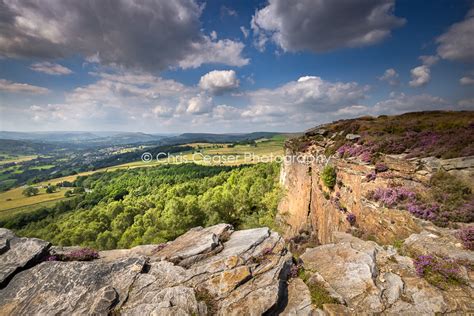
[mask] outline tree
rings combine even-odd
[[[50,194],[55,192],[57,188],[55,185],[48,185],[46,189],[46,193]]]
[[[24,196],[29,197],[33,196],[38,194],[39,192],[38,188],[30,186],[26,188],[25,188],[22,193]]]

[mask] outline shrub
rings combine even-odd
[[[402,202],[407,201],[412,201],[412,202],[416,200],[416,193],[407,188],[403,187],[395,187],[391,188],[377,188],[376,190],[369,193],[369,198],[373,198],[373,199],[382,203],[388,207],[393,207]]]
[[[423,277],[430,283],[440,288],[444,289],[450,285],[457,285],[464,284],[465,282],[461,275],[461,265],[455,260],[451,258],[440,258],[430,255],[421,255],[414,259],[414,265],[418,276]]]
[[[89,248],[80,248],[82,249],[75,250],[69,253],[61,254],[56,254],[48,257],[47,261],[89,261],[100,258],[99,257],[99,255],[97,251],[93,249]]]
[[[376,171],[372,171],[372,172],[366,175],[366,179],[368,182],[373,181],[375,180],[377,176],[375,172]]]
[[[381,163],[377,163],[375,166],[375,169],[376,173],[380,173],[388,171],[389,168],[385,165]]]
[[[451,208],[460,207],[464,201],[468,199],[472,192],[469,186],[462,181],[456,177],[446,172],[440,171],[433,175],[430,181],[432,194],[437,200],[439,202]]]
[[[349,223],[351,226],[355,225],[356,221],[356,215],[352,213],[349,213],[346,217],[346,219]]]
[[[470,226],[464,228],[459,231],[458,236],[462,243],[465,248],[470,250],[474,250],[474,226]]]
[[[407,209],[410,213],[419,218],[421,218],[427,220],[436,220],[438,217],[438,213],[440,208],[439,205],[435,204],[423,204],[419,202],[409,202],[407,205]]]
[[[327,165],[323,170],[321,174],[321,179],[327,188],[328,187],[329,189],[333,189],[336,183],[336,179],[337,175],[336,170],[333,166]]]
[[[39,189],[35,187],[30,186],[26,188],[25,188],[22,193],[24,196],[29,197],[36,195],[39,193]]]
[[[310,292],[311,300],[312,304],[319,308],[322,308],[323,304],[335,304],[340,303],[336,299],[330,296],[329,292],[325,289],[323,285],[316,281],[311,279],[306,273],[303,267],[298,267],[298,275],[307,285]]]

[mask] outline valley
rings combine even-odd
[[[320,125],[297,134],[244,136],[224,142],[222,135],[173,136],[177,143],[164,139],[155,144],[136,143],[122,146],[83,148],[76,152],[59,146],[46,157],[31,148],[13,158],[5,149],[6,169],[18,172],[40,172],[44,176],[0,193],[0,237],[14,244],[37,244],[26,252],[30,268],[23,273],[7,272],[4,277],[5,299],[0,299],[0,307],[26,308],[27,298],[15,299],[13,287],[23,288],[34,272],[46,285],[50,282],[45,276],[53,266],[64,260],[59,277],[65,284],[81,277],[67,267],[75,265],[100,271],[117,271],[110,281],[91,271],[93,291],[113,283],[115,288],[122,286],[123,274],[131,271],[126,262],[133,262],[140,267],[129,298],[118,305],[105,304],[105,310],[120,313],[143,310],[142,293],[134,291],[143,278],[155,278],[164,288],[150,287],[147,293],[184,289],[175,297],[190,297],[178,307],[186,314],[210,314],[230,311],[272,313],[285,315],[321,313],[325,315],[362,313],[379,314],[407,313],[415,310],[421,314],[444,313],[464,313],[472,310],[472,287],[474,200],[473,112],[420,112],[393,116],[363,117]],[[162,157],[146,162],[139,158],[145,153]],[[62,288],[51,285],[56,294],[67,295]],[[165,298],[158,298],[153,308],[158,311]],[[11,180],[22,183],[13,172],[7,172]],[[77,164],[80,155],[86,156],[85,164]],[[418,295],[434,297],[428,303]],[[14,263],[21,259],[9,254]]]

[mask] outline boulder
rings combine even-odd
[[[20,271],[38,262],[41,258],[45,256],[47,250],[50,246],[50,243],[34,238],[21,238],[17,237],[10,231],[6,229],[0,228],[0,287],[4,287],[13,276]]]
[[[464,249],[463,248],[460,240],[455,237],[453,232],[447,229],[437,228],[439,227],[431,226],[426,228],[430,230],[425,230],[418,234],[412,234],[403,242],[403,248],[409,253],[413,255],[427,255],[431,254],[440,257],[447,257],[467,261],[474,265],[474,252]]]
[[[377,274],[375,258],[365,249],[357,249],[347,242],[342,242],[338,244],[329,244],[313,248],[308,248],[301,258],[304,263],[306,272],[317,271],[332,288],[350,305],[364,306],[373,312],[380,312],[384,309],[380,297],[380,291],[376,286],[374,279]]]
[[[360,138],[361,136],[362,135],[354,134],[348,133],[350,134],[348,134],[344,137],[348,140],[355,140]]]
[[[301,258],[305,267],[305,273],[311,277],[317,277],[320,283],[327,282],[327,287],[337,292],[344,300],[343,304],[324,304],[323,309],[329,315],[359,314],[413,314],[430,315],[438,313],[449,313],[460,314],[472,312],[474,308],[472,301],[474,290],[468,283],[473,281],[469,279],[466,285],[449,287],[443,290],[429,283],[423,278],[417,276],[411,258],[399,255],[393,247],[382,247],[371,241],[365,241],[344,233],[334,233],[334,243],[307,249]],[[443,246],[431,243],[432,252]],[[419,241],[412,240],[409,244],[414,245]],[[445,241],[440,239],[441,245]],[[460,253],[450,252],[455,255]]]

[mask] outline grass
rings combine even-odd
[[[39,156],[35,155],[27,155],[23,156],[17,156],[19,157],[8,156],[4,157],[7,158],[4,160],[0,160],[0,165],[1,165],[14,162],[22,162],[32,160],[37,158]]]
[[[358,157],[367,162],[376,162],[381,153],[390,154],[401,154],[408,151],[408,157],[425,157],[432,156],[446,159],[474,155],[474,111],[463,111],[457,112],[441,111],[408,113],[395,116],[363,117],[355,119],[337,121],[321,127],[326,131],[326,139],[331,138],[331,144],[326,145],[325,154],[331,155],[337,152],[346,157]],[[325,139],[320,135],[306,135],[288,142],[287,147],[296,152],[303,150]],[[361,135],[357,141],[346,140],[346,135],[350,133]],[[341,148],[347,149],[341,153]]]
[[[54,206],[57,202],[66,200],[66,198],[61,198],[53,200],[38,203],[10,209],[6,210],[0,210],[0,222],[5,222],[14,217],[20,214],[26,214],[33,213],[42,207],[50,207]]]
[[[243,145],[229,146],[229,144],[193,143],[182,145],[185,146],[190,146],[197,149],[194,151],[189,151],[180,153],[173,156],[168,159],[153,160],[146,163],[140,160],[98,170],[96,171],[111,171],[121,169],[158,166],[167,163],[176,164],[190,162],[206,165],[229,165],[252,164],[260,162],[264,162],[265,158],[275,158],[284,154],[283,145],[287,137],[278,135],[270,139],[263,140],[257,143],[257,146]]]
[[[11,210],[27,206],[36,205],[44,202],[53,201],[57,201],[64,198],[64,194],[67,189],[60,189],[52,194],[45,193],[45,188],[39,188],[39,195],[29,197],[25,197],[22,193],[24,189],[23,187],[19,187],[5,192],[0,193],[0,216],[4,216],[3,212],[10,212]]]
[[[311,279],[303,268],[301,268],[298,273],[298,277],[302,279],[308,287],[310,292],[311,300],[312,304],[319,308],[323,308],[323,304],[339,304],[338,300],[330,296],[329,292],[325,289],[323,285],[316,281]]]
[[[43,165],[31,167],[28,169],[35,170],[45,170],[50,169],[55,167],[55,165],[50,164],[48,165]]]

